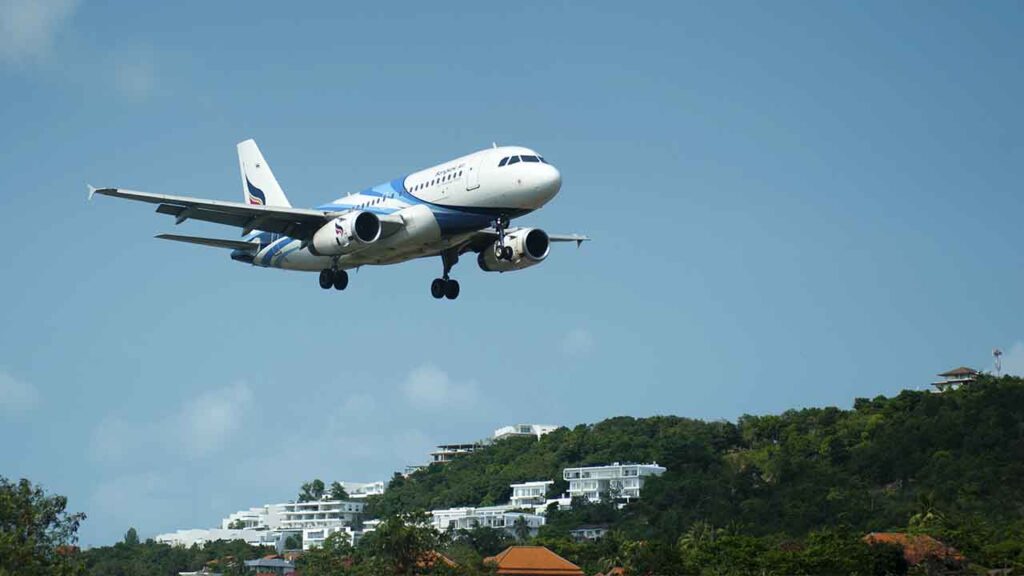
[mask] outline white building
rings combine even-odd
[[[477,528],[486,527],[505,530],[511,534],[515,533],[516,522],[525,521],[531,536],[535,535],[540,526],[544,525],[546,519],[542,515],[514,511],[515,507],[510,504],[496,506],[484,507],[466,507],[436,510],[431,511],[433,527],[439,531],[454,530],[471,530]]]
[[[247,510],[239,511],[231,514],[227,517],[221,520],[221,529],[232,529],[233,527],[254,529],[257,528],[267,528],[270,514],[270,505],[265,505],[261,507],[254,507]]]
[[[610,465],[589,467],[567,468],[563,470],[563,478],[569,482],[569,497],[584,497],[593,502],[598,502],[604,497],[613,496],[627,501],[638,498],[645,481],[645,477],[662,475],[667,469],[656,464],[621,464],[616,462]]]
[[[157,542],[187,548],[196,545],[202,546],[209,542],[220,540],[230,541],[235,540],[242,540],[253,546],[272,546],[277,547],[283,540],[280,533],[268,530],[242,529],[228,529],[214,528],[212,529],[193,529],[181,530],[171,533],[159,534],[153,539]]]
[[[549,487],[553,485],[554,481],[548,480],[546,481],[533,481],[516,484],[511,484],[512,492],[510,503],[514,508],[535,508],[539,506],[546,506],[548,502],[546,497]]]
[[[493,437],[495,441],[514,436],[534,436],[539,439],[540,437],[553,431],[559,428],[560,426],[539,424],[514,424],[516,425],[505,426],[495,430]]]
[[[456,458],[476,451],[483,446],[479,443],[467,443],[465,444],[449,444],[437,446],[437,450],[431,453],[432,463],[446,463]]]
[[[281,517],[278,529],[283,530],[297,530],[309,528],[323,528],[344,525],[351,525],[357,522],[365,507],[365,502],[354,501],[322,500],[321,501],[299,502],[276,505],[281,507],[280,513]]]
[[[385,482],[381,481],[364,483],[348,482],[339,482],[351,499],[362,499],[374,495],[382,495],[386,488]]]

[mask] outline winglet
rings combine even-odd
[[[97,189],[93,186],[89,184],[87,184],[88,192],[88,199],[91,201]]]

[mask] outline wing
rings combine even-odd
[[[479,252],[499,239],[499,233],[494,227],[481,230],[470,235],[463,246],[461,252],[463,253],[468,251]],[[578,248],[583,242],[592,240],[588,236],[576,234],[548,234],[550,242],[576,242]],[[523,228],[518,227],[505,229],[507,235]]]
[[[318,229],[339,214],[314,210],[275,206],[263,206],[179,196],[157,194],[114,188],[97,189],[90,187],[90,198],[94,193],[108,196],[158,204],[156,212],[175,216],[177,225],[189,219],[205,221],[234,226],[243,228],[243,235],[253,230],[259,230],[283,234],[302,240],[309,240]]]
[[[206,246],[249,251],[255,253],[261,248],[261,244],[255,241],[251,242],[212,238],[167,234],[157,234],[156,238],[195,244]]]

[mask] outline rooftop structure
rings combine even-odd
[[[431,514],[433,527],[439,531],[454,530],[469,530],[481,527],[485,527],[504,530],[514,535],[517,522],[525,522],[531,535],[535,535],[540,526],[545,525],[545,518],[541,515],[515,511],[516,507],[510,504],[496,506],[484,507],[466,507],[432,510]]]
[[[482,445],[478,442],[474,443],[438,445],[435,451],[431,453],[433,463],[447,463],[453,459],[477,451]]]
[[[948,390],[954,390],[965,384],[974,382],[979,374],[976,370],[966,367],[959,367],[937,375],[943,379],[932,383],[940,392],[944,392]]]
[[[349,482],[339,482],[351,499],[362,499],[372,495],[382,495],[386,488],[386,483],[381,480],[376,482],[363,483]]]
[[[244,564],[249,571],[261,576],[265,575],[276,576],[287,576],[296,574],[295,567],[295,563],[285,559],[272,557],[245,561]]]
[[[667,469],[656,464],[621,464],[616,462],[610,465],[602,466],[567,468],[563,469],[563,478],[569,482],[569,497],[584,497],[593,502],[598,502],[605,498],[624,499],[628,502],[639,497],[646,477],[661,475]]]
[[[538,546],[512,546],[497,555],[484,560],[485,565],[493,565],[498,576],[584,576],[583,571],[579,567],[544,547]]]
[[[547,501],[546,497],[549,487],[553,485],[555,481],[548,480],[544,481],[533,481],[516,484],[511,484],[512,494],[510,504],[517,508],[528,508],[547,505]]]
[[[514,424],[516,425],[505,426],[495,430],[493,437],[495,441],[514,436],[534,436],[538,438],[555,430],[560,426],[540,424]]]
[[[178,547],[183,547],[187,548],[197,544],[201,546],[209,542],[221,540],[242,540],[253,546],[277,546],[281,537],[279,533],[266,530],[244,529],[228,529],[215,528],[211,529],[190,529],[156,535],[154,541]]]
[[[599,525],[581,525],[574,528],[569,531],[570,536],[575,540],[580,541],[590,541],[597,540],[605,536],[609,531],[609,526],[606,524],[601,524]]]

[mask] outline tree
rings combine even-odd
[[[366,556],[387,564],[389,573],[403,575],[410,575],[415,573],[418,564],[436,551],[440,544],[440,535],[427,522],[426,516],[422,514],[410,514],[402,516],[387,517],[376,529],[361,541],[360,548]]]
[[[524,516],[520,515],[514,523],[513,530],[517,540],[521,543],[529,539],[531,533],[531,529],[528,522]]]
[[[325,486],[323,481],[319,479],[315,479],[310,482],[305,483],[301,486],[301,490],[297,500],[300,502],[318,501],[322,499],[325,491]]]
[[[126,533],[123,540],[124,544],[130,546],[134,546],[140,543],[138,535],[136,530],[134,527],[130,527]]]
[[[289,535],[285,540],[285,546],[284,546],[286,550],[299,550],[303,549],[302,534],[300,533]]]
[[[56,495],[48,495],[38,486],[33,486],[29,480],[21,479],[16,485],[0,475],[0,576],[16,575],[23,576],[75,575],[82,573],[82,566],[74,545],[77,541],[77,529],[86,516],[82,513],[67,513],[67,497]]]
[[[354,549],[350,543],[348,535],[343,532],[335,532],[327,537],[321,545],[313,548],[300,557],[296,567],[300,573],[306,576],[333,576],[344,573],[352,566]]]
[[[330,499],[335,500],[347,500],[349,496],[345,489],[339,482],[336,481],[331,483],[329,494]]]
[[[245,522],[241,519],[237,519],[228,524],[228,529],[245,529]]]

